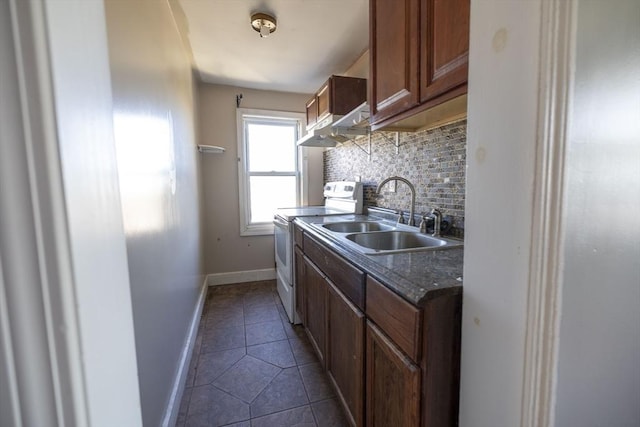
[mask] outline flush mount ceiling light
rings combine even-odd
[[[256,13],[251,16],[251,25],[254,30],[260,33],[261,38],[268,37],[271,33],[275,32],[277,26],[275,17],[264,13]]]

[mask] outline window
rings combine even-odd
[[[300,177],[296,143],[304,115],[300,113],[292,113],[260,110],[238,109],[237,117],[238,125],[238,138],[240,201],[240,235],[256,235],[273,234],[273,212],[280,207],[292,207],[300,204]]]

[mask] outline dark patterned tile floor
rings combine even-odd
[[[320,367],[311,345],[302,327],[290,325],[277,294],[275,280],[209,287],[176,427],[209,427],[228,426],[255,427],[259,426],[272,427],[306,426],[313,427],[340,427],[348,425],[326,375]]]

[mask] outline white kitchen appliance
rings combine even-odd
[[[297,217],[320,216],[351,214],[361,214],[363,207],[363,190],[361,182],[345,181],[327,183],[324,188],[325,206],[314,206],[283,208],[278,209],[274,216],[274,226],[275,255],[277,278],[277,289],[288,317],[292,323],[300,323],[295,310],[295,291],[294,258],[293,254],[294,240],[292,222]]]

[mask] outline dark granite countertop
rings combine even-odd
[[[396,293],[408,301],[419,306],[427,300],[444,293],[457,293],[462,291],[463,248],[454,248],[437,250],[406,252],[381,255],[366,255],[362,253],[345,243],[333,233],[311,226],[315,224],[356,220],[371,220],[373,217],[362,215],[341,215],[321,217],[299,217],[294,221],[304,230],[350,262],[385,284]]]

